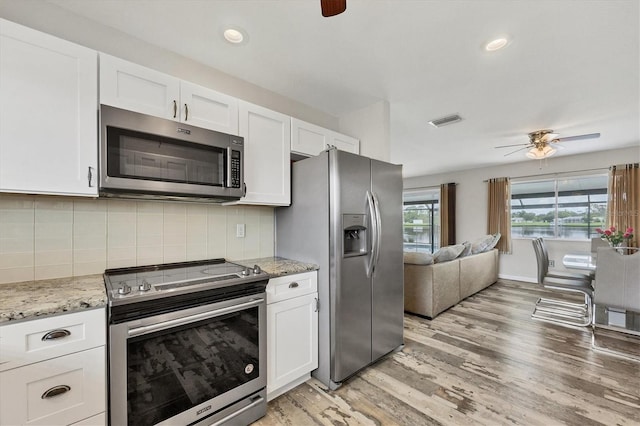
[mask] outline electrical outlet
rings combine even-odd
[[[245,236],[245,224],[237,224],[236,227],[236,237],[239,238],[244,238]]]
[[[555,267],[555,260],[549,260],[549,266],[551,267]]]

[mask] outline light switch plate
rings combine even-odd
[[[236,237],[239,238],[244,238],[245,236],[245,224],[237,224],[236,227]]]

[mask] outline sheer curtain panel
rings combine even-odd
[[[500,232],[501,237],[496,247],[502,253],[511,254],[511,199],[510,180],[507,176],[502,178],[494,178],[488,180],[488,220],[487,229],[488,233],[493,234]]]
[[[623,232],[630,226],[634,229],[634,239],[628,242],[630,247],[638,247],[640,227],[640,168],[638,163],[631,164],[615,165],[610,167],[608,189],[607,226],[614,226]]]
[[[441,217],[440,240],[440,247],[455,244],[456,240],[456,235],[455,231],[456,225],[455,211],[456,195],[456,183],[447,183],[440,185],[440,213]]]

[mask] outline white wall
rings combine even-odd
[[[341,116],[339,120],[340,132],[360,139],[360,153],[365,156],[383,161],[390,161],[390,110],[388,101],[381,101],[353,112]]]
[[[441,185],[448,182],[457,182],[456,218],[457,222],[456,235],[458,242],[476,239],[487,232],[487,184],[485,180],[498,177],[515,177],[545,175],[553,178],[553,174],[592,169],[603,169],[603,173],[611,165],[640,161],[640,146],[637,147],[571,156],[556,156],[543,161],[541,170],[539,161],[529,160],[508,165],[408,178],[404,180],[404,189]],[[535,257],[530,239],[514,239],[513,244],[513,254],[500,256],[500,277],[535,282],[536,270]],[[557,268],[561,269],[563,253],[570,251],[589,251],[590,245],[588,241],[546,240],[550,257],[554,260]]]
[[[33,280],[103,273],[106,268],[111,268],[217,258],[235,260],[274,256],[274,224],[272,207],[248,206],[225,207],[213,204],[105,199],[88,199],[57,196],[39,196],[8,194],[0,194],[0,284]],[[245,238],[236,238],[236,224],[245,224]]]

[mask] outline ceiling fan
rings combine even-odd
[[[494,148],[500,148],[520,146],[523,147],[504,155],[507,156],[523,150],[528,149],[527,157],[533,159],[543,159],[551,156],[556,153],[556,149],[550,145],[563,142],[579,140],[592,139],[600,137],[600,133],[593,133],[559,138],[559,135],[552,130],[546,129],[535,131],[528,134],[529,138],[529,142],[525,144],[518,144],[498,146]]]
[[[346,0],[321,0],[322,16],[327,17],[338,15],[346,10]]]

